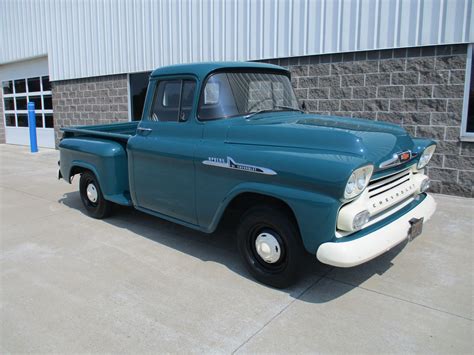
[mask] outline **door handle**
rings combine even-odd
[[[138,127],[137,129],[137,133],[141,133],[146,135],[150,133],[151,131],[152,133],[152,129],[150,128]]]

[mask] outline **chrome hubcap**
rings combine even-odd
[[[255,244],[256,250],[258,254],[265,262],[269,263],[273,263],[277,262],[280,258],[281,254],[281,248],[279,243],[276,238],[272,235],[268,233],[261,233],[256,237]]]
[[[94,184],[90,183],[87,187],[86,191],[87,193],[87,197],[92,203],[96,203],[98,198],[98,193],[96,188]]]

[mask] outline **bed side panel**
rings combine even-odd
[[[124,205],[131,205],[126,151],[120,143],[111,140],[87,137],[81,138],[67,138],[62,140],[59,145],[60,153],[60,167],[61,173],[65,180],[69,181],[73,168],[78,167],[91,170],[96,175],[105,198],[113,202]]]

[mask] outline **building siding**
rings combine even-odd
[[[62,127],[76,125],[84,125],[105,124],[119,122],[126,122],[129,120],[128,109],[128,84],[127,75],[115,75],[111,76],[107,76],[73,80],[59,81],[52,83],[53,100],[53,107],[55,122],[55,127],[56,145],[62,136],[60,129]]]
[[[4,110],[3,112],[3,90],[0,90],[0,115],[2,122],[2,124],[0,124],[0,144],[2,144],[6,142],[5,131]]]
[[[292,82],[298,98],[306,103],[308,111],[320,114],[367,118],[402,125],[412,136],[434,139],[438,145],[436,152],[427,170],[432,182],[431,191],[441,193],[472,197],[474,190],[474,143],[459,141],[463,101],[467,46],[463,45],[456,45],[353,53],[307,57],[283,58],[267,61],[287,67],[292,71]]]
[[[189,0],[185,1],[163,0],[103,0],[64,1],[60,0],[2,0],[0,4],[2,49],[0,53],[0,64],[43,55],[48,55],[51,81],[145,71],[167,65],[190,62],[232,60],[255,60],[269,58],[350,52],[380,49],[474,42],[473,7],[472,0],[257,0]]]

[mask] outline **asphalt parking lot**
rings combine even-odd
[[[33,156],[25,147],[0,145],[0,239],[1,243],[0,264],[0,353],[140,352],[259,353],[347,352],[364,353],[409,352],[438,353],[472,353],[474,333],[473,279],[474,271],[473,199],[434,195],[439,207],[432,220],[425,225],[423,235],[407,245],[403,245],[362,266],[350,269],[336,269],[310,261],[300,282],[289,290],[275,290],[253,281],[241,264],[229,230],[223,229],[210,236],[125,208],[119,208],[111,219],[97,221],[86,216],[79,198],[77,180],[71,185],[56,179],[58,151],[43,149]]]

